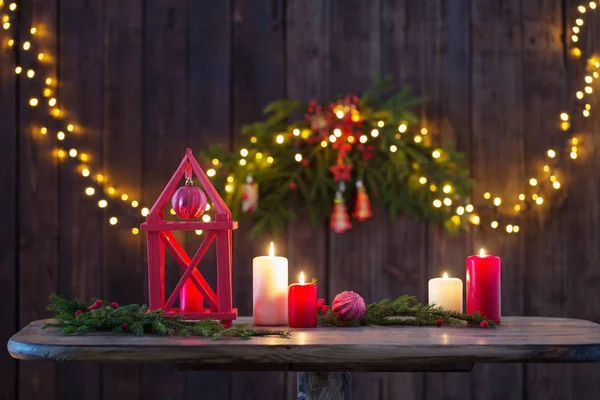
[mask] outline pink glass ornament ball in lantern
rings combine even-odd
[[[172,197],[171,204],[172,202],[172,208],[179,217],[190,220],[195,219],[202,215],[206,208],[207,200],[206,196],[200,187],[193,186],[191,179],[187,180],[185,185],[176,190]]]

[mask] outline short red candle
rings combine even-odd
[[[204,312],[203,301],[203,297],[202,295],[192,281],[188,279],[184,284],[182,289],[180,293],[180,307],[181,311],[186,312]]]
[[[288,323],[290,327],[316,327],[317,323],[317,289],[315,284],[309,283],[303,283],[303,273],[301,273],[300,283],[293,284],[289,286],[288,295]]]
[[[484,317],[492,320],[499,324],[501,320],[501,262],[499,257],[484,254],[483,249],[480,255],[475,255],[469,256],[466,260],[466,302],[467,314],[471,314],[478,312]]]

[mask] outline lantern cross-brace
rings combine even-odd
[[[187,149],[184,158],[147,215],[147,221],[141,224],[141,229],[147,232],[149,298],[149,310],[163,309],[167,315],[182,315],[189,319],[219,319],[227,328],[237,317],[237,309],[232,307],[232,278],[231,274],[232,264],[232,230],[237,228],[237,221],[231,221],[231,212],[193,156],[191,149]],[[190,179],[192,174],[196,176],[207,196],[212,202],[216,212],[214,221],[209,222],[197,221],[165,221],[163,210],[176,189],[181,178]],[[201,312],[189,312],[173,307],[175,300],[179,297],[184,286],[189,281],[196,287],[210,307]],[[216,242],[217,264],[217,285],[215,293],[197,268],[200,261],[214,241]],[[164,260],[164,251],[165,247],[183,270],[183,275],[165,303]],[[188,255],[171,232],[177,230],[202,230],[208,233],[191,260]]]

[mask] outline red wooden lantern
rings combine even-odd
[[[232,230],[237,228],[237,221],[231,221],[231,212],[193,156],[191,149],[187,149],[184,158],[147,215],[147,222],[141,224],[141,229],[147,231],[149,302],[150,310],[163,309],[166,314],[175,315],[183,315],[190,320],[211,319],[220,320],[228,328],[237,317],[237,309],[232,307]],[[206,222],[200,221],[165,221],[162,211],[176,189],[181,177],[185,175],[187,181],[194,173],[216,209],[215,221]],[[185,312],[172,306],[188,280],[197,288],[209,305],[209,309],[199,312]],[[217,288],[214,292],[196,267],[210,246],[216,239],[217,271]],[[164,248],[170,252],[184,272],[165,304],[164,259]],[[187,254],[171,232],[177,230],[202,230],[208,233],[191,260]]]

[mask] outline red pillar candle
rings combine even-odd
[[[500,258],[492,255],[486,255],[482,248],[479,255],[475,255],[469,256],[466,260],[466,292],[467,314],[471,314],[478,312],[484,317],[492,320],[497,323],[500,323],[501,317],[501,263]]]
[[[180,293],[180,307],[181,311],[189,313],[194,312],[204,312],[203,301],[203,297],[197,288],[189,278],[184,284],[182,289]]]
[[[304,283],[304,275],[301,271],[300,278],[300,283],[293,284],[289,286],[288,295],[288,323],[290,327],[316,327],[317,323],[317,289],[315,284],[309,283]]]

